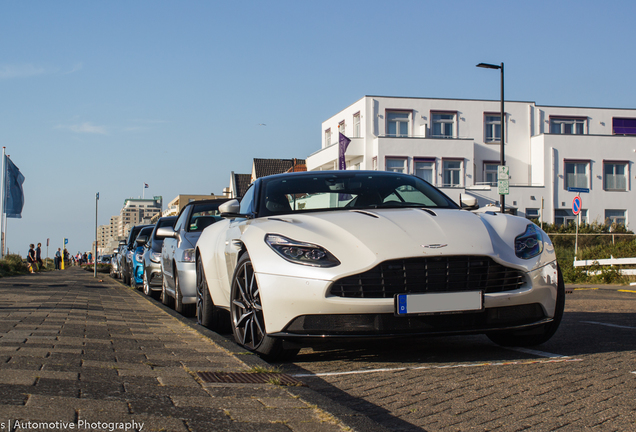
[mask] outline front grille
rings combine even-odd
[[[424,293],[455,292],[481,290],[487,293],[494,293],[514,290],[520,288],[523,284],[524,277],[522,272],[498,264],[488,257],[474,256],[439,256],[431,257],[402,259],[387,261],[365,272],[340,279],[333,284],[330,290],[331,295],[350,298],[392,298],[395,294],[410,293]]]

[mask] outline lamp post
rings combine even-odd
[[[500,165],[505,167],[505,162],[504,145],[505,135],[504,131],[505,123],[504,98],[504,64],[503,62],[499,65],[490,64],[484,63],[480,63],[476,66],[481,68],[494,69],[500,69],[501,73],[501,106],[500,110],[501,118],[500,122],[501,122],[500,150]],[[505,195],[500,193],[501,214],[505,213]]]
[[[93,259],[94,272],[94,276],[96,279],[97,275],[97,263],[98,241],[98,210],[99,192],[98,192],[95,197],[96,203],[96,208],[95,229],[95,243]]]

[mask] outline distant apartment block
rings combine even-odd
[[[158,214],[161,214],[163,201],[161,196],[157,196],[147,199],[136,199],[130,198],[125,200],[119,215],[111,217],[109,225],[103,225],[98,227],[98,255],[109,254],[116,248],[120,240],[126,239],[131,228],[136,225],[143,224],[150,224],[153,217]]]
[[[614,222],[627,225],[636,208],[632,183],[636,153],[636,109],[542,106],[533,102],[505,101],[505,162],[510,174],[510,191],[505,200],[507,211],[549,223],[566,224],[573,220],[572,200],[579,192],[582,199],[582,219],[586,222]],[[475,196],[481,206],[498,205],[497,172],[501,135],[500,101],[496,100],[474,100],[365,96],[322,123],[322,147],[306,159],[307,170],[329,170],[338,168],[339,132],[352,139],[344,155],[347,169],[381,170],[403,172],[418,176],[437,186],[457,202],[461,193]]]

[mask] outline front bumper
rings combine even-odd
[[[177,273],[179,281],[179,285],[183,298],[183,304],[192,304],[196,303],[196,267],[195,263],[189,262],[177,262]]]
[[[484,294],[483,299],[484,310],[480,312],[449,314],[395,316],[394,298],[346,298],[329,295],[332,281],[281,276],[262,273],[256,273],[263,308],[266,331],[273,336],[290,337],[391,336],[403,334],[438,334],[481,333],[492,330],[528,327],[551,321],[555,311],[558,281],[555,261],[545,266],[525,274],[524,284],[517,290]]]
[[[160,263],[156,263],[151,261],[145,260],[145,273],[148,275],[147,278],[149,286],[153,291],[159,291],[162,289],[163,281],[163,276]]]

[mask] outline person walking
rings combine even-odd
[[[58,248],[58,249],[55,254],[54,261],[55,266],[55,270],[60,270],[61,268],[61,258],[62,260],[61,253],[61,248]]]
[[[27,256],[27,263],[30,273],[34,273],[34,268],[36,264],[36,256],[34,248],[34,244],[30,244],[29,246],[29,250]]]
[[[41,256],[41,243],[38,243],[35,252],[36,258],[37,268],[38,272],[43,266],[43,262]]]

